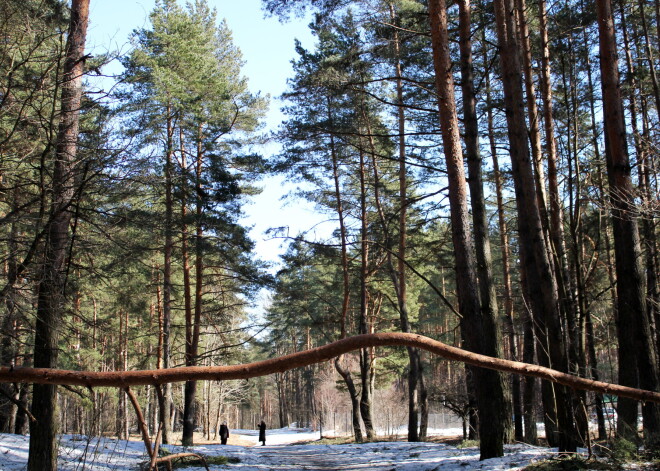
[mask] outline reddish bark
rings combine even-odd
[[[610,0],[598,0],[596,4],[599,32],[599,44],[606,156],[615,250],[615,264],[617,284],[617,329],[619,344],[619,382],[633,386],[642,385],[653,390],[658,390],[658,366],[653,351],[651,328],[646,317],[646,299],[644,289],[644,280],[635,196],[632,184],[630,159],[628,153],[625,118],[621,93],[618,68],[618,53]],[[618,415],[617,432],[624,437],[632,438],[636,437],[638,405],[631,401],[619,401],[617,409]],[[652,441],[660,440],[660,409],[652,404],[643,404],[642,411],[646,439]]]
[[[409,346],[425,350],[449,360],[453,360],[484,368],[536,377],[578,389],[604,393],[645,401],[660,403],[660,392],[650,391],[587,379],[541,366],[485,356],[447,345],[441,342],[416,334],[391,332],[360,335],[346,338],[320,347],[275,358],[252,363],[226,366],[202,366],[136,371],[94,372],[63,370],[44,368],[0,368],[0,382],[9,382],[43,384],[62,384],[92,387],[105,386],[125,388],[134,385],[161,384],[191,380],[221,380],[242,379],[263,376],[330,360],[345,353],[363,348],[382,346]]]
[[[485,247],[482,243],[483,260],[476,256],[467,204],[468,191],[465,176],[455,96],[449,47],[449,38],[446,2],[442,0],[429,1],[429,13],[431,29],[431,37],[440,122],[448,179],[452,239],[455,255],[456,284],[460,311],[462,316],[460,326],[464,344],[471,351],[484,353],[494,357],[501,354],[495,318],[496,307],[487,274]],[[504,452],[503,444],[509,439],[511,413],[506,384],[501,375],[493,371],[470,369],[478,405],[481,459],[502,456]],[[466,113],[466,135],[475,131],[469,123],[476,124],[476,119],[470,119],[472,91],[469,86],[471,56],[466,36],[463,32],[461,44],[462,51],[464,91],[464,106]],[[468,157],[472,179],[475,175],[475,168],[480,166],[475,157],[477,149],[472,149],[473,142],[467,137],[468,152],[473,153]],[[479,197],[477,185],[472,185],[477,195],[472,194],[475,212],[475,226],[479,226],[480,209],[476,208]],[[484,263],[482,273],[486,277],[481,280],[485,299],[480,298],[479,286],[476,265]],[[461,23],[464,28],[469,26],[465,17],[469,11],[468,4],[464,3]],[[483,239],[484,234],[477,228],[475,237]]]
[[[132,391],[128,386],[124,390],[126,394],[129,398],[134,408],[136,415],[138,423],[138,427],[140,430],[143,441],[147,450],[147,454],[149,455],[150,459],[154,457],[154,450],[152,447],[150,438],[145,420],[141,408],[137,399]]]

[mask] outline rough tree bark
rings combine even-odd
[[[366,189],[365,161],[364,150],[359,150],[360,166],[359,170],[360,178],[360,213],[361,221],[360,244],[361,257],[360,280],[360,306],[359,329],[360,334],[365,334],[369,333],[368,309],[368,289],[367,285],[369,252],[368,239]],[[373,424],[371,409],[372,391],[370,377],[371,379],[371,353],[370,349],[366,348],[360,351],[360,361],[361,383],[362,387],[360,399],[360,412],[365,428],[367,438],[371,440],[375,435]]]
[[[53,368],[57,366],[59,327],[63,320],[65,305],[66,258],[70,241],[69,224],[72,217],[71,206],[75,191],[75,163],[79,130],[79,112],[81,106],[85,43],[89,12],[89,0],[73,0],[63,68],[60,121],[56,142],[52,189],[51,217],[48,224],[43,271],[38,291],[37,315],[35,325],[34,366],[42,368]],[[31,412],[38,419],[30,424],[30,448],[28,462],[28,471],[57,471],[57,433],[56,386],[52,384],[40,384],[34,386]]]
[[[607,264],[608,279],[611,287],[610,292],[612,296],[612,305],[616,310],[615,291],[614,287],[615,285],[610,261],[611,253],[609,239],[609,226],[607,218],[600,218],[599,228],[603,238],[604,242]],[[588,345],[589,361],[593,379],[599,380],[598,365],[595,348],[595,338],[589,309],[585,318],[586,337]],[[596,112],[594,100],[589,100],[590,116],[591,140],[594,151],[594,157],[597,162],[602,162],[599,144],[599,134],[598,130]],[[597,417],[598,429],[598,438],[603,440],[607,438],[607,433],[603,408],[603,396],[597,394],[595,397],[595,408]],[[596,175],[596,179],[598,191],[598,202],[601,207],[605,207],[603,194],[604,196],[603,184],[602,165],[598,165]],[[587,83],[590,96],[595,96],[595,90],[591,67],[587,66]],[[588,32],[585,29],[584,36],[585,43],[586,41]],[[616,319],[616,312],[613,317]]]
[[[187,154],[184,143],[185,137],[181,127],[179,131],[181,186],[181,251],[183,270],[184,308],[185,326],[185,366],[194,366],[196,362],[196,347],[193,333],[195,326],[193,314],[193,305],[188,242],[189,235],[188,230],[188,203],[187,180],[188,171]],[[189,380],[184,386],[182,446],[192,446],[195,426],[196,410],[196,397],[197,383]]]
[[[456,280],[461,317],[461,330],[467,349],[497,357],[501,352],[495,340],[499,335],[494,335],[495,323],[493,318],[483,314],[476,271],[475,249],[472,241],[467,204],[467,191],[454,93],[454,85],[451,67],[446,5],[444,0],[431,0],[429,6],[434,65],[444,151],[448,175],[451,225],[453,243],[456,259]],[[481,459],[502,456],[504,443],[510,438],[511,422],[511,410],[507,395],[506,383],[501,374],[492,371],[474,368],[471,372],[475,385],[479,415],[480,443]]]
[[[548,254],[538,203],[528,143],[528,134],[525,120],[519,45],[517,39],[514,8],[511,0],[494,0],[505,106],[513,176],[518,214],[518,224],[521,261],[536,328],[537,339],[543,344],[536,350],[540,363],[564,371],[568,370],[564,338],[561,329],[559,303],[556,281]],[[572,411],[571,393],[563,387],[552,388],[551,384],[543,383],[543,400],[546,414],[556,412],[557,437],[549,432],[555,424],[554,416],[546,419],[546,432],[551,443],[555,442],[561,451],[574,452],[578,446]]]
[[[617,283],[617,326],[619,346],[619,383],[633,387],[639,386],[657,391],[659,386],[658,369],[653,348],[650,326],[646,314],[644,279],[637,219],[631,176],[631,167],[627,150],[625,122],[618,70],[618,59],[611,0],[596,0],[599,36],[601,80],[602,88],[607,168],[615,250],[615,263]],[[626,438],[636,438],[637,403],[627,399],[619,400],[617,432]],[[645,437],[651,442],[656,442],[660,433],[660,409],[657,404],[647,403],[642,406]]]
[[[557,164],[557,153],[554,128],[554,120],[550,62],[550,51],[548,33],[546,4],[545,0],[539,0],[539,27],[541,46],[540,86],[541,90],[546,157],[548,169],[549,205],[549,221],[544,221],[548,224],[550,253],[553,257],[562,314],[568,328],[568,352],[571,371],[585,373],[577,368],[586,369],[584,347],[580,341],[583,337],[580,328],[578,305],[574,291],[571,287],[571,278],[564,239],[563,212],[559,186]],[[529,30],[525,16],[525,0],[516,0],[520,28],[522,32],[526,75],[525,75],[528,103],[534,100],[535,92],[532,77],[531,46],[529,39]],[[576,423],[583,439],[587,433],[588,419],[582,406],[586,401],[586,396],[578,395],[575,406],[577,416]],[[531,136],[539,140],[533,147],[540,151],[540,135],[536,130]],[[533,129],[538,127],[536,115],[531,121]],[[536,113],[536,107],[529,106],[529,114]],[[576,273],[580,273],[581,267],[577,266]]]
[[[163,272],[163,313],[162,336],[162,362],[163,368],[168,368],[170,363],[170,332],[171,328],[172,296],[172,263],[173,233],[172,229],[173,217],[173,174],[174,118],[171,105],[167,105],[166,132],[165,166],[164,171],[165,175],[165,239],[163,255],[164,259]],[[170,385],[165,385],[162,398],[159,402],[160,419],[163,424],[162,433],[162,443],[167,445],[170,441],[171,423],[170,418],[171,390]]]
[[[7,244],[8,252],[6,264],[7,276],[7,285],[11,287],[4,298],[5,314],[2,320],[0,330],[3,336],[0,342],[0,363],[7,365],[14,365],[17,354],[18,346],[16,341],[19,322],[17,311],[15,285],[17,262],[16,258],[18,229],[16,221],[12,220]],[[5,397],[0,396],[0,431],[6,433],[14,433],[15,426],[18,409],[11,399],[18,399],[18,389],[9,384],[0,386],[0,391]],[[18,201],[18,191],[14,190],[13,195],[12,208],[16,208]]]

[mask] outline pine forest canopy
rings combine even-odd
[[[404,399],[409,442],[428,439],[430,414],[447,408],[461,417],[471,438],[480,439],[481,459],[503,455],[503,444],[516,440],[538,444],[537,421],[544,422],[547,444],[569,452],[590,442],[589,420],[595,414],[599,439],[622,438],[653,448],[660,440],[660,375],[657,362],[660,345],[659,159],[660,139],[660,2],[637,0],[562,1],[478,0],[262,1],[264,12],[282,21],[308,14],[315,44],[293,43],[292,75],[282,96],[284,121],[274,130],[264,128],[269,97],[251,92],[240,49],[212,1],[157,0],[144,25],[133,32],[127,52],[92,55],[85,51],[90,0],[5,0],[0,6],[0,245],[3,255],[0,318],[0,432],[31,434],[29,470],[56,470],[58,432],[126,437],[137,425],[153,458],[149,436],[159,433],[163,443],[192,444],[199,426],[208,439],[226,417],[250,428],[262,416],[269,423],[323,426],[332,411],[345,411],[355,441],[372,440]],[[288,200],[313,205],[335,230],[324,238],[272,228],[285,247],[277,267],[261,260],[242,217],[255,194],[278,177],[297,187]],[[123,72],[103,79],[111,92],[100,93],[97,79],[118,58]],[[616,429],[608,428],[606,412],[616,394]],[[271,293],[261,315],[253,315],[263,289]]]

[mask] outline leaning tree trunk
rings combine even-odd
[[[58,384],[87,387],[122,387],[142,385],[157,385],[192,380],[226,381],[252,378],[279,373],[330,360],[346,353],[360,349],[393,346],[410,346],[424,350],[450,361],[458,361],[478,367],[504,372],[536,377],[572,388],[610,394],[645,402],[660,403],[660,392],[639,389],[588,379],[537,365],[490,357],[454,347],[421,335],[396,332],[388,332],[354,336],[312,349],[251,363],[225,366],[205,366],[170,368],[166,370],[114,371],[104,372],[61,370],[42,368],[18,368],[0,367],[0,383]]]
[[[69,224],[72,217],[71,206],[75,191],[75,163],[79,130],[79,113],[81,106],[85,43],[89,11],[89,0],[73,0],[63,70],[61,99],[60,122],[55,148],[55,159],[53,172],[51,218],[48,225],[43,270],[38,289],[37,313],[35,327],[34,367],[53,368],[57,365],[59,333],[58,329],[63,321],[65,306],[66,258],[70,241]],[[55,471],[57,467],[57,389],[55,385],[35,385],[33,389],[32,412],[36,419],[30,426],[30,448],[28,462],[28,471]]]
[[[652,342],[650,326],[647,318],[643,268],[641,264],[641,252],[629,157],[627,150],[625,121],[619,81],[616,41],[610,0],[596,0],[598,18],[601,78],[602,84],[606,155],[615,249],[615,263],[617,282],[617,328],[619,344],[619,383],[633,387],[640,386],[654,390],[659,388],[658,368]],[[618,405],[618,417],[617,432],[627,438],[635,438],[637,426],[637,403],[623,398]],[[646,439],[655,444],[660,434],[660,409],[656,404],[646,403],[642,407]]]
[[[476,271],[476,266],[467,206],[467,193],[454,92],[454,87],[449,50],[449,38],[447,28],[447,13],[445,0],[431,0],[429,6],[436,87],[438,93],[441,128],[448,175],[451,225],[453,244],[456,256],[456,280],[460,311],[462,315],[461,330],[468,350],[496,357],[499,352],[491,338],[486,343],[485,334],[492,334],[493,319],[484,319],[482,313]],[[481,459],[503,456],[503,444],[508,440],[511,426],[511,412],[507,396],[506,382],[501,374],[473,367],[472,372],[475,385],[479,412],[480,442]]]

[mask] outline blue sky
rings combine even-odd
[[[311,48],[315,42],[307,26],[308,20],[298,18],[284,24],[274,17],[266,18],[261,8],[261,0],[208,0],[210,6],[217,9],[219,19],[224,18],[233,34],[234,44],[242,51],[244,62],[243,75],[248,77],[251,92],[271,95],[271,106],[266,122],[268,129],[275,129],[283,118],[279,110],[281,105],[276,99],[286,88],[286,79],[292,75],[290,60],[295,56],[294,39],[300,40],[305,47]],[[310,207],[300,202],[286,205],[279,199],[291,188],[280,178],[271,178],[264,182],[264,192],[244,208],[247,214],[244,222],[253,228],[251,234],[257,245],[257,254],[263,259],[275,262],[282,251],[281,240],[267,240],[263,233],[268,227],[290,226],[290,235],[296,235],[299,231],[308,229],[324,219]],[[149,14],[154,6],[154,0],[91,0],[90,23],[88,33],[87,49],[92,53],[115,51],[127,52],[129,48],[129,37],[134,28],[149,28]],[[112,64],[105,73],[118,73],[122,67],[118,64]],[[327,229],[318,229],[323,236],[328,234]],[[266,154],[274,150],[265,150]]]
[[[261,91],[275,97],[285,91],[287,77],[291,75],[290,61],[294,56],[294,40],[298,39],[307,47],[313,47],[314,39],[307,26],[308,20],[298,18],[284,24],[274,17],[265,18],[265,14],[261,9],[261,0],[208,0],[209,5],[217,9],[219,19],[224,18],[233,34],[234,43],[242,50],[244,61],[243,74],[249,78],[250,87],[253,92]],[[107,50],[128,51],[128,38],[135,28],[149,27],[148,15],[154,7],[154,0],[92,0],[90,10],[90,24],[88,34],[88,49],[98,53]],[[272,103],[269,124],[276,125],[279,121],[278,103]]]

